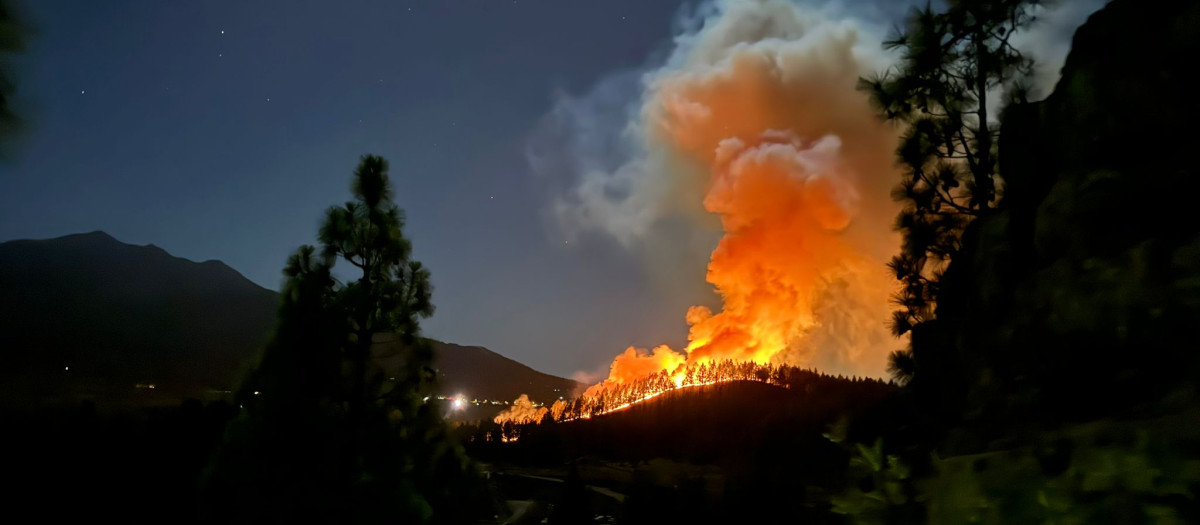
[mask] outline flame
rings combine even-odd
[[[626,403],[699,382],[687,375],[708,365],[732,367],[783,364],[857,375],[883,376],[887,354],[898,345],[885,330],[894,284],[885,271],[885,260],[897,244],[890,223],[897,209],[888,196],[896,177],[892,157],[896,142],[895,131],[877,119],[865,95],[855,90],[857,78],[881,68],[878,41],[857,24],[780,0],[731,0],[720,2],[694,33],[676,39],[678,46],[665,67],[646,76],[641,110],[632,126],[645,154],[612,173],[609,180],[585,179],[577,195],[579,216],[603,222],[609,209],[621,214],[596,228],[610,232],[636,218],[655,217],[663,208],[697,206],[706,215],[719,219],[722,235],[710,257],[706,278],[723,302],[720,311],[697,305],[687,310],[688,344],[677,350],[664,345],[649,351],[631,346],[613,360],[608,378],[584,392],[582,400],[597,400],[636,385],[652,385],[650,391],[618,396]],[[608,182],[631,189],[623,202],[600,191]],[[638,236],[653,228],[639,222],[631,235]],[[700,201],[692,204],[674,202],[688,197]],[[646,202],[658,203],[657,211],[643,207]]]
[[[812,335],[825,323],[821,301],[830,297],[830,291],[850,289],[854,299],[875,306],[876,320],[881,330],[890,290],[882,265],[861,254],[843,235],[851,222],[859,197],[845,166],[839,162],[840,139],[829,134],[809,144],[789,132],[767,132],[751,142],[738,138],[722,139],[713,158],[711,183],[704,201],[705,209],[719,216],[725,233],[711,256],[707,277],[723,300],[723,308],[718,314],[701,305],[688,309],[689,343],[680,353],[663,344],[649,352],[631,346],[613,361],[608,379],[583,393],[590,398],[605,389],[633,382],[659,372],[680,370],[685,363],[698,365],[720,360],[767,364],[788,353],[789,362],[808,366],[818,361]],[[852,340],[837,352],[859,357],[866,348],[855,348]],[[681,371],[671,375],[676,387],[683,385]]]
[[[526,394],[522,394],[509,408],[495,417],[493,421],[498,424],[503,425],[506,423],[517,425],[536,423],[540,423],[549,410],[544,407],[536,407]]]
[[[720,360],[703,364],[685,363],[673,371],[662,370],[633,381],[621,384],[612,384],[570,401],[557,401],[549,411],[553,421],[562,422],[586,419],[623,410],[673,391],[737,382],[758,382],[790,389],[809,390],[815,382],[825,379],[833,379],[830,375],[786,365],[760,364],[749,361],[736,362],[731,360]],[[503,428],[504,436],[512,436],[504,442],[516,440],[523,429],[512,426]],[[838,376],[838,380],[848,379],[860,383],[864,382],[884,385],[883,381],[871,378],[846,378]]]

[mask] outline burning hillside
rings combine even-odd
[[[478,437],[485,441],[514,442],[520,440],[534,429],[529,426],[548,422],[599,421],[659,404],[658,413],[668,406],[667,412],[679,410],[697,412],[691,415],[680,415],[684,418],[701,417],[710,410],[744,412],[749,408],[758,414],[778,402],[790,406],[804,406],[802,420],[830,422],[838,414],[870,406],[895,386],[874,378],[855,378],[839,377],[785,365],[759,364],[726,360],[698,365],[682,365],[673,372],[661,371],[633,382],[601,390],[597,393],[567,401],[559,400],[551,408],[537,407],[526,399],[520,400],[493,421],[501,427]],[[776,392],[751,404],[738,405],[736,400],[714,403],[713,398],[730,389],[743,392],[748,388],[765,393],[770,389]],[[730,415],[708,414],[724,419]]]
[[[567,421],[589,418],[621,410],[672,391],[739,381],[754,381],[784,387],[792,387],[801,375],[815,373],[784,365],[758,364],[751,361],[722,360],[700,363],[682,363],[673,370],[660,370],[646,374],[628,382],[607,386],[597,385],[588,390],[585,394],[570,401],[562,400],[556,401],[549,409],[534,407],[527,396],[522,395],[510,408],[496,417],[494,421],[499,424],[509,423],[517,425],[535,423],[541,423],[548,412],[554,421]]]
[[[854,89],[859,76],[879,69],[878,44],[859,24],[780,0],[728,0],[697,16],[664,67],[646,75],[639,110],[625,135],[636,138],[632,150],[640,152],[612,173],[588,172],[570,198],[560,204],[561,215],[576,226],[610,233],[625,243],[654,242],[656,222],[682,218],[702,223],[715,215],[723,233],[708,263],[707,279],[723,302],[719,312],[700,305],[687,310],[688,344],[678,351],[665,345],[649,350],[631,347],[613,360],[608,377],[559,412],[582,417],[682,386],[720,380],[755,379],[783,364],[857,375],[882,376],[888,352],[898,345],[885,330],[892,284],[883,264],[896,241],[887,233],[896,206],[888,200],[895,132],[877,119],[865,96]]]

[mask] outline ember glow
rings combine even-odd
[[[540,423],[548,411],[546,407],[535,407],[533,403],[527,395],[522,394],[508,409],[495,417],[494,422],[501,424],[507,422],[518,425],[523,424]]]
[[[878,377],[884,375],[887,353],[902,346],[886,329],[894,283],[884,265],[899,242],[889,231],[897,209],[889,194],[896,177],[892,156],[896,143],[895,131],[878,119],[865,94],[855,91],[858,78],[885,67],[888,59],[879,54],[882,31],[838,16],[834,9],[812,9],[784,0],[725,0],[710,3],[682,26],[691,29],[675,39],[676,48],[664,66],[643,76],[641,99],[621,135],[632,141],[630,158],[611,171],[588,169],[573,192],[558,203],[556,211],[570,230],[600,232],[647,253],[679,230],[658,228],[662,224],[692,224],[698,232],[717,223],[721,233],[708,262],[706,278],[722,301],[720,311],[697,305],[687,310],[688,344],[676,350],[664,344],[650,350],[631,346],[613,360],[608,378],[586,390],[576,404],[616,407],[684,386],[760,377],[757,372],[778,365],[820,369],[828,373]],[[556,420],[596,412],[563,402],[550,409]],[[651,256],[650,264],[677,265],[677,259]],[[576,127],[589,131],[596,127],[579,115]],[[709,380],[687,379],[705,369]]]
[[[654,399],[670,392],[742,381],[758,382],[785,388],[811,389],[814,384],[833,377],[811,370],[806,370],[786,365],[762,364],[746,361],[721,360],[697,364],[682,364],[674,370],[660,370],[633,381],[601,388],[594,387],[589,393],[569,401],[559,400],[550,407],[548,413],[554,422],[565,422],[591,418],[627,409],[640,403]],[[503,442],[517,441],[522,431],[521,426],[543,423],[548,409],[536,407],[523,395],[513,407],[494,418],[494,422],[501,425],[500,435]],[[882,381],[871,378],[854,378],[855,381],[885,385]]]

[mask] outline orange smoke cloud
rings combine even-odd
[[[543,418],[550,409],[543,407],[535,407],[527,395],[522,394],[509,408],[496,416],[493,421],[498,424],[502,424],[509,423],[517,425],[540,423]]]
[[[649,243],[654,221],[673,214],[696,216],[689,205],[718,218],[723,234],[711,256],[706,277],[723,301],[719,313],[698,305],[688,310],[689,344],[679,352],[662,345],[650,352],[630,347],[612,362],[609,379],[589,392],[688,364],[725,360],[781,363],[855,375],[883,376],[887,354],[900,345],[885,330],[893,284],[883,265],[897,244],[890,227],[896,208],[888,193],[896,178],[892,158],[896,132],[877,119],[865,96],[854,89],[858,77],[882,67],[877,38],[857,23],[831,20],[825,12],[811,11],[781,0],[732,0],[720,2],[694,33],[678,37],[679,46],[665,67],[647,76],[638,121],[632,124],[644,154],[610,174],[588,173],[575,196],[576,218],[623,240],[637,238]],[[609,184],[625,191],[622,198],[603,191]],[[644,222],[629,224],[631,216]]]
[[[684,356],[671,350],[668,346],[663,345],[656,348],[650,353],[642,352],[633,347],[629,347],[624,353],[614,359],[611,369],[612,378],[617,382],[621,382],[627,379],[639,378],[663,370],[673,370],[685,362]]]
[[[830,135],[808,145],[796,138],[773,134],[762,137],[751,147],[738,138],[722,140],[713,168],[713,181],[704,208],[720,216],[725,234],[712,255],[707,280],[716,286],[725,307],[716,315],[701,307],[693,307],[687,316],[691,328],[687,350],[691,359],[733,359],[764,363],[804,337],[804,333],[816,325],[814,304],[820,290],[839,272],[866,270],[859,254],[840,236],[851,222],[851,208],[857,200],[854,188],[838,172],[837,156],[841,141]]]

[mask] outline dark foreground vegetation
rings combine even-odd
[[[844,379],[810,373],[789,388],[753,381],[739,381],[672,391],[629,408],[589,419],[518,426],[488,424],[458,427],[471,456],[485,462],[506,481],[495,484],[499,499],[519,499],[520,483],[514,496],[507,480],[531,474],[565,480],[575,477],[580,484],[604,489],[587,491],[589,498],[572,499],[566,483],[540,497],[554,509],[592,516],[604,513],[623,523],[700,522],[761,522],[783,516],[817,521],[830,518],[822,488],[836,482],[845,471],[847,452],[824,435],[838,421],[852,416],[865,427],[870,419],[881,425],[881,411],[895,387],[878,381]],[[625,503],[612,510],[612,499]],[[503,442],[502,436],[517,441]]]
[[[897,223],[905,245],[891,266],[904,287],[892,325],[912,343],[891,358],[899,385],[813,378],[812,390],[745,381],[686,390],[591,419],[506,429],[487,425],[450,427],[421,396],[432,378],[432,349],[419,337],[418,320],[431,311],[427,272],[411,258],[382,158],[365,157],[354,179],[355,201],[329,210],[320,233],[321,246],[300,248],[288,263],[277,324],[260,360],[232,401],[112,413],[88,404],[55,412],[12,409],[5,417],[12,510],[52,521],[436,523],[506,522],[519,523],[1043,523],[1070,524],[1200,523],[1200,331],[1200,222],[1191,217],[1200,184],[1194,154],[1200,110],[1187,57],[1200,56],[1200,3],[1181,1],[1114,0],[1079,29],[1056,90],[1042,102],[1031,102],[1018,85],[1029,64],[1008,45],[1008,35],[1028,22],[1030,1],[956,1],[916,11],[892,44],[904,59],[900,67],[860,85],[905,134],[897,154],[904,176],[895,195],[906,206]],[[372,358],[372,345],[396,338],[397,374],[385,373]],[[354,268],[355,280],[344,284],[331,277],[334,262]],[[987,94],[1000,90],[1012,95],[1002,111],[987,105]]]

